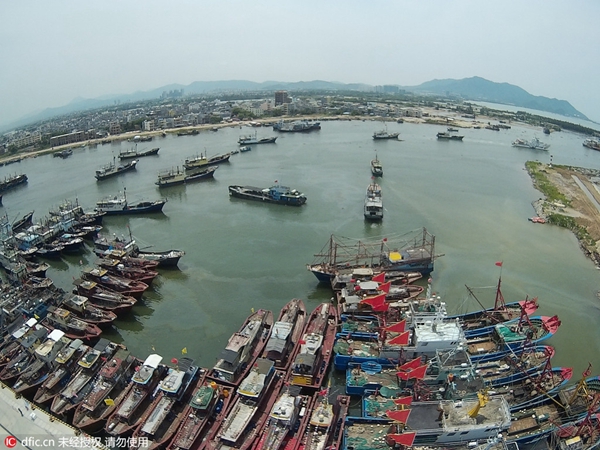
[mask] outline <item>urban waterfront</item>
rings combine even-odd
[[[541,130],[515,124],[511,130],[460,129],[464,141],[437,141],[436,135],[444,126],[387,123],[388,132],[400,132],[400,141],[373,141],[372,134],[382,128],[381,122],[357,121],[324,121],[320,132],[279,134],[276,144],[255,145],[250,152],[233,155],[230,163],[220,165],[213,180],[159,190],[154,184],[159,171],[182,165],[184,159],[202,153],[210,156],[235,150],[239,136],[256,132],[260,138],[277,134],[269,128],[230,127],[193,136],[170,136],[138,144],[138,149],[160,147],[159,155],[140,159],[136,171],[97,183],[94,171],[134,144],[125,142],[76,149],[67,160],[45,155],[1,168],[0,177],[20,172],[28,174],[29,183],[3,195],[3,212],[13,221],[33,209],[35,222],[66,200],[76,200],[87,209],[92,209],[96,201],[126,188],[129,201],[168,198],[162,214],[139,217],[105,217],[103,234],[128,235],[130,230],[142,248],[186,250],[177,270],[162,270],[153,288],[131,314],[117,321],[106,337],[125,344],[140,359],[156,351],[168,361],[181,355],[183,349],[202,366],[211,367],[227,341],[253,309],[268,308],[276,314],[293,297],[303,299],[309,311],[332,296],[329,286],[321,285],[305,267],[333,233],[352,238],[397,236],[423,227],[436,236],[437,259],[432,277],[434,290],[454,313],[481,308],[468,295],[465,284],[472,288],[488,286],[488,290],[474,289],[479,299],[489,308],[493,303],[495,285],[502,270],[502,291],[507,302],[539,296],[539,315],[559,315],[563,325],[549,343],[558,349],[552,365],[574,367],[574,381],[591,361],[594,373],[600,373],[600,334],[595,330],[600,317],[600,271],[581,253],[575,236],[568,230],[527,221],[534,213],[531,202],[540,197],[523,166],[528,159],[550,162],[593,168],[600,169],[600,154],[582,146],[583,136],[565,132],[543,135]],[[228,198],[227,186],[233,184],[267,187],[277,182],[306,193],[308,203],[299,208],[263,204]],[[375,149],[384,169],[382,185],[385,216],[381,223],[365,222],[362,209],[365,190],[371,179],[369,161],[375,157]],[[48,275],[60,287],[68,291],[84,266],[92,265],[96,258],[88,247],[85,254],[52,261]],[[535,136],[552,145],[548,152],[515,148],[510,145],[518,137],[530,139]],[[502,260],[502,269],[494,263]]]

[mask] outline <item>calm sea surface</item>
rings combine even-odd
[[[230,163],[219,166],[214,180],[160,190],[155,185],[158,171],[182,164],[183,160],[203,152],[211,156],[233,150],[240,135],[252,133],[252,128],[230,128],[183,137],[170,136],[139,145],[140,150],[160,146],[159,156],[141,158],[135,171],[99,183],[94,178],[95,170],[132,145],[127,142],[76,149],[68,160],[44,156],[0,168],[0,176],[24,172],[30,183],[4,194],[3,211],[12,221],[35,209],[34,220],[40,220],[65,200],[77,200],[87,209],[92,209],[96,201],[126,189],[129,200],[168,198],[163,214],[143,217],[104,218],[104,233],[128,236],[129,229],[141,246],[157,250],[180,249],[187,251],[176,270],[162,271],[153,288],[126,318],[119,319],[107,337],[126,344],[141,359],[155,350],[167,360],[181,356],[183,348],[203,366],[211,366],[232,333],[237,330],[253,308],[272,309],[276,317],[281,307],[294,297],[303,299],[309,311],[332,296],[328,286],[318,285],[317,280],[305,267],[333,233],[351,238],[396,236],[425,227],[436,236],[436,253],[444,255],[436,261],[432,285],[454,313],[479,308],[468,294],[465,285],[474,289],[479,301],[492,307],[495,285],[502,269],[503,293],[507,302],[539,296],[541,315],[559,315],[563,325],[549,342],[558,350],[553,364],[574,367],[576,379],[590,361],[600,374],[600,301],[596,295],[600,285],[600,272],[581,252],[573,233],[560,228],[533,224],[526,219],[534,214],[531,202],[540,197],[523,167],[527,159],[548,162],[551,154],[555,163],[600,168],[600,153],[582,147],[583,136],[564,132],[542,135],[541,130],[518,125],[507,131],[463,130],[464,142],[437,141],[436,132],[445,130],[441,126],[390,123],[387,130],[400,132],[401,141],[373,142],[371,135],[383,127],[375,121],[322,122],[322,130],[308,134],[280,134],[276,144],[254,146],[252,151],[233,155]],[[269,187],[275,180],[305,193],[309,201],[301,208],[267,205],[227,197],[230,183]],[[362,209],[365,190],[370,181],[370,162],[376,152],[385,169],[382,184],[386,214],[380,225],[363,221]],[[52,263],[48,275],[63,289],[70,290],[82,267],[94,264],[95,257],[89,248],[84,254]],[[516,137],[530,139],[536,136],[551,144],[549,153],[510,147]],[[268,128],[258,128],[259,138],[277,133]],[[501,269],[494,263],[504,261]]]

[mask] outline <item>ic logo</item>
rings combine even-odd
[[[14,448],[17,444],[17,439],[13,436],[9,435],[4,439],[4,443],[7,448]]]

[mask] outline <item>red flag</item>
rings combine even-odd
[[[426,364],[415,369],[410,372],[409,373],[409,379],[414,378],[420,380],[421,380],[425,377],[427,368],[428,367]]]
[[[412,396],[404,396],[406,397],[401,397],[393,400],[393,402],[397,405],[401,405],[410,406],[412,403]]]
[[[383,284],[381,284],[379,285],[379,289],[387,294],[389,293],[391,286],[391,281]]]
[[[398,322],[391,325],[385,328],[385,331],[392,332],[405,332],[406,320],[402,320],[401,322]]]
[[[411,433],[393,434],[388,434],[387,437],[397,444],[408,447],[412,446],[416,437],[416,432],[409,432]]]
[[[411,410],[409,409],[404,409],[406,410],[386,411],[387,418],[388,417],[393,420],[401,423],[406,424],[409,415]]]
[[[385,272],[382,272],[372,277],[372,281],[378,282],[379,283],[383,283],[385,280]]]
[[[421,357],[418,357],[414,359],[408,362],[407,362],[398,368],[398,370],[403,371],[409,371],[417,368],[421,366],[422,364]]]
[[[362,304],[368,304],[374,307],[382,305],[385,301],[385,294],[381,294],[376,296],[367,297],[359,302]]]
[[[392,345],[397,345],[404,346],[409,344],[410,335],[410,331],[406,331],[388,341],[387,344]]]
[[[498,261],[494,264],[497,266],[501,267],[503,263],[501,262],[503,261]]]
[[[372,307],[373,312],[386,312],[388,311],[390,306],[389,303],[384,303],[386,302],[382,303]]]
[[[306,343],[306,341],[302,339],[297,342],[301,345],[305,345]]]
[[[327,394],[327,389],[324,389],[318,392],[320,393],[317,395],[322,396],[326,396]]]

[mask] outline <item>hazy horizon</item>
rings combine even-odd
[[[146,91],[172,84],[187,85],[195,81],[248,80],[258,82],[273,80],[285,82],[323,80],[331,82],[413,86],[435,79],[481,77],[491,81],[519,86],[531,94],[567,101],[593,121],[600,122],[600,90],[595,79],[600,67],[594,42],[600,42],[600,32],[596,24],[600,3],[585,1],[574,4],[559,0],[519,2],[485,3],[470,0],[417,2],[381,1],[282,2],[260,0],[250,3],[231,0],[215,3],[177,1],[167,4],[153,0],[142,2],[81,2],[68,0],[61,2],[4,2],[0,7],[4,23],[0,33],[0,56],[5,69],[0,72],[0,127],[47,108],[64,106],[77,98],[90,99]]]

